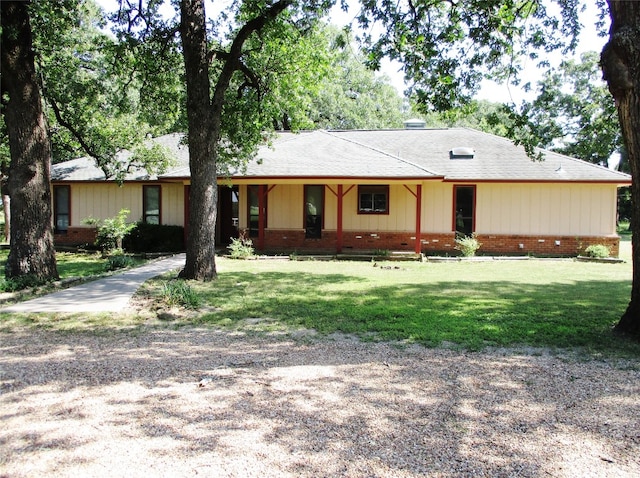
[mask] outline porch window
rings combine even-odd
[[[476,185],[470,186],[454,186],[454,204],[453,225],[453,229],[457,234],[469,236],[475,231],[475,207]]]
[[[358,214],[389,214],[389,186],[361,185],[358,188]]]
[[[260,186],[256,185],[247,185],[248,197],[248,213],[249,235],[251,237],[258,237],[259,233],[259,208],[260,200],[259,202]],[[267,196],[264,200],[265,215],[264,220],[264,227],[267,228],[267,217],[266,213],[267,205]]]
[[[143,186],[143,222],[147,224],[161,224],[161,186]]]
[[[305,216],[305,238],[321,238],[321,234],[323,225],[324,186],[320,185],[306,185],[304,189],[305,202],[304,206]]]
[[[54,232],[60,234],[65,234],[68,229],[70,221],[70,186],[53,186],[54,202]]]

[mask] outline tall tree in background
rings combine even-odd
[[[391,84],[388,77],[378,75],[366,67],[364,55],[357,48],[348,32],[340,32],[334,26],[321,29],[322,36],[316,46],[332,53],[330,65],[326,75],[320,80],[317,90],[312,93],[307,112],[314,128],[331,129],[366,129],[401,128],[406,117],[403,98]]]
[[[631,188],[632,203],[631,226],[633,237],[632,253],[633,261],[633,279],[630,303],[616,327],[617,331],[640,339],[640,246],[639,242],[640,238],[640,1],[608,0],[611,23],[609,41],[605,46],[601,55],[601,62],[605,80],[616,103],[626,151],[633,181]]]
[[[49,182],[51,152],[49,139],[35,67],[31,27],[29,16],[29,2],[3,2],[1,6],[2,48],[1,57],[2,75],[1,79],[2,105],[9,141],[11,160],[8,182],[8,189],[11,196],[13,212],[11,216],[11,246],[4,273],[8,278],[29,275],[41,281],[58,278],[53,239],[51,197]]]
[[[615,104],[602,77],[598,53],[588,52],[581,55],[581,61],[570,60],[561,62],[558,68],[547,71],[537,87],[537,96],[531,101],[523,101],[518,111],[511,105],[505,105],[502,113],[506,118],[507,136],[528,145],[552,150],[598,164],[606,164],[611,155],[622,150],[622,136]]]

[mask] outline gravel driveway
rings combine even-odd
[[[273,337],[200,329],[150,329],[144,331],[79,334],[26,330],[0,334],[0,476],[155,477],[311,477],[332,476],[365,477],[465,476],[584,477],[640,477],[640,361],[599,361],[564,357],[537,350],[472,353],[410,346],[364,343],[343,336],[326,339]]]

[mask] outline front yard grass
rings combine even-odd
[[[56,257],[57,269],[61,280],[75,278],[82,279],[97,278],[103,276],[107,273],[107,260],[102,257],[100,253],[85,253],[57,252]],[[0,281],[4,281],[4,268],[9,252],[6,248],[0,251]],[[146,261],[134,257],[132,266],[140,265]]]
[[[433,263],[297,262],[275,261],[235,261],[223,258],[218,261],[219,279],[213,284],[192,284],[205,303],[217,309],[198,317],[198,323],[230,327],[243,327],[248,318],[253,324],[262,322],[266,328],[284,329],[309,328],[324,334],[339,332],[356,335],[364,339],[415,342],[431,346],[447,344],[478,350],[488,346],[506,347],[523,346],[568,348],[579,347],[596,353],[612,348],[629,347],[633,354],[640,354],[640,347],[612,336],[611,329],[625,309],[630,297],[631,264],[600,264],[547,260]]]
[[[153,320],[152,306],[141,313],[97,322],[84,316],[30,318],[27,324],[55,329],[78,330],[111,327],[171,327],[190,326],[221,327],[248,333],[274,332],[304,336],[304,331],[313,330],[322,335],[337,333],[353,334],[364,340],[381,340],[479,350],[486,347],[541,347],[562,349],[575,348],[600,357],[611,353],[640,357],[640,345],[614,336],[611,331],[628,304],[631,288],[630,242],[622,243],[624,263],[612,264],[551,260],[427,263],[407,262],[344,262],[265,260],[235,260],[217,257],[219,279],[209,283],[188,282],[201,304],[199,310],[177,315],[171,320]],[[144,294],[153,297],[156,305],[161,301],[162,291],[171,277],[165,276],[148,282],[144,287]],[[69,265],[59,259],[61,273],[79,274],[76,268],[88,270],[99,265],[71,264],[81,258],[70,259]],[[12,328],[11,324],[26,324],[2,314],[3,330]]]

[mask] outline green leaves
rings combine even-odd
[[[36,58],[49,118],[53,148],[53,161],[58,162],[84,155],[92,156],[108,178],[121,180],[133,164],[129,162],[121,162],[118,157],[119,151],[136,149],[148,136],[163,133],[179,124],[181,94],[180,79],[176,69],[166,67],[166,63],[180,58],[170,54],[176,51],[168,46],[153,64],[147,56],[152,40],[144,44],[123,36],[120,42],[105,32],[106,21],[102,11],[92,0],[75,1],[64,0],[59,2],[44,1],[33,3],[32,13],[35,36],[34,46],[37,52]],[[156,151],[152,154],[134,155],[135,164],[147,168],[150,173],[166,168],[168,158]],[[154,32],[153,39],[171,35],[166,28]],[[151,76],[159,87],[150,87]],[[152,6],[162,2],[151,2]]]
[[[548,71],[538,86],[539,94],[532,102],[523,102],[518,111],[514,108],[510,109],[511,124],[508,135],[525,145],[547,148],[594,163],[605,162],[612,154],[622,148],[622,137],[614,102],[601,78],[598,53],[588,52],[582,55],[580,62],[570,61],[563,62],[558,69]]]
[[[537,50],[565,50],[574,48],[580,28],[577,16],[579,0],[557,0],[557,14],[548,13],[545,2],[530,0],[511,1],[497,0],[472,0],[461,2],[444,2],[440,0],[402,1],[396,2],[361,0],[362,11],[357,20],[367,33],[360,36],[367,49],[367,65],[378,69],[384,56],[403,63],[406,79],[413,83],[412,90],[423,111],[451,109],[469,101],[484,76],[516,79],[520,68],[517,59],[521,56],[537,57]],[[374,23],[383,27],[377,31],[369,27]]]

